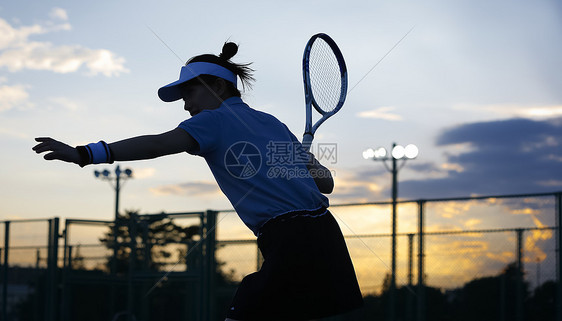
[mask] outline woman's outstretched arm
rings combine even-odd
[[[111,151],[111,158],[115,161],[126,161],[148,159],[183,152],[194,152],[198,150],[199,146],[196,140],[183,129],[177,128],[176,129],[157,135],[149,135],[139,136],[115,142],[107,145]],[[32,148],[37,154],[46,153],[43,159],[50,160],[59,160],[78,164],[82,164],[83,160],[77,148],[72,147],[64,143],[48,137],[41,137],[34,139],[39,143]]]

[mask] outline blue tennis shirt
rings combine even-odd
[[[187,132],[199,143],[200,149],[193,153],[205,159],[221,190],[225,194],[243,222],[257,235],[260,227],[271,218],[289,212],[299,210],[314,210],[323,206],[328,207],[329,201],[318,189],[306,166],[306,154],[302,151],[300,142],[283,123],[271,115],[251,108],[238,97],[231,97],[223,102],[218,109],[205,110],[178,125]]]

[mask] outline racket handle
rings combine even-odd
[[[309,133],[305,133],[303,137],[302,143],[303,147],[307,152],[310,151],[311,143],[312,145],[313,135]]]

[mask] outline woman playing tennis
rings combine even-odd
[[[45,160],[59,160],[83,165],[147,159],[186,152],[204,158],[223,192],[232,204],[241,219],[255,234],[264,259],[261,269],[243,279],[227,313],[227,320],[309,320],[339,314],[362,306],[362,298],[352,263],[339,226],[327,208],[330,202],[322,193],[332,193],[333,181],[329,171],[310,154],[304,151],[301,144],[285,125],[271,115],[252,109],[242,101],[237,85],[238,77],[246,88],[254,81],[249,64],[236,64],[229,60],[237,53],[238,45],[226,42],[219,56],[209,54],[192,57],[181,70],[179,79],[159,89],[158,94],[163,101],[170,102],[183,99],[185,109],[192,117],[180,123],[178,127],[162,134],[139,136],[108,144],[102,141],[75,148],[48,137],[36,138],[38,144],[32,148],[36,153],[45,153]]]

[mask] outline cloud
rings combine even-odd
[[[462,196],[476,194],[500,194],[546,192],[562,188],[558,177],[562,177],[562,118],[543,120],[517,119],[471,123],[449,129],[441,133],[436,142],[438,146],[448,146],[463,145],[472,147],[461,152],[447,155],[446,165],[447,177],[412,181],[404,181],[400,183],[401,196],[408,198]]]
[[[549,240],[553,239],[553,234],[552,230],[544,229],[546,230],[535,230],[527,232],[525,242],[525,248],[528,253],[526,256],[526,262],[530,262],[532,258],[533,259],[543,261],[547,258],[547,254],[544,251],[544,245]],[[538,228],[543,228],[546,226],[535,216],[533,216],[533,220]]]
[[[32,136],[27,134],[27,133],[21,131],[9,129],[8,128],[0,127],[0,137],[7,137],[14,138],[28,142],[33,138]]]
[[[482,222],[482,220],[480,219],[469,219],[463,223],[466,229],[474,229],[478,227]]]
[[[220,191],[216,183],[214,182],[191,182],[180,184],[171,185],[167,185],[155,188],[150,189],[151,192],[157,195],[169,195],[192,196],[216,196]]]
[[[398,114],[392,113],[396,108],[394,107],[381,107],[368,111],[364,111],[357,114],[358,117],[363,118],[368,118],[381,119],[391,121],[399,121],[403,120],[402,116]]]
[[[466,112],[471,112],[481,114],[487,114],[493,117],[510,118],[526,118],[538,120],[543,120],[556,117],[562,117],[562,105],[524,106],[512,104],[477,105],[467,104],[459,104],[454,107],[454,109]]]
[[[390,195],[391,181],[389,172],[383,165],[381,161],[376,164],[357,168],[351,170],[337,169],[335,179],[335,188],[334,193],[330,195],[330,199],[334,201],[333,203],[367,202],[371,202],[382,197],[385,201]],[[447,176],[447,172],[433,163],[420,161],[409,163],[406,169],[425,179],[430,178],[442,178]],[[401,192],[400,198],[403,198]]]
[[[70,99],[66,97],[53,97],[48,99],[49,102],[53,105],[58,107],[62,107],[64,110],[69,111],[76,111],[80,109],[80,104],[77,102]]]
[[[135,168],[134,172],[133,173],[133,177],[136,179],[142,179],[149,178],[154,176],[156,172],[156,168],[152,168],[148,167],[150,168]]]
[[[445,160],[440,163],[416,161],[410,163],[405,168],[414,179],[401,179],[399,183],[399,198],[406,199],[461,197],[476,195],[495,195],[552,192],[562,189],[562,122],[562,118],[553,118],[545,120],[537,120],[516,118],[506,120],[470,123],[444,130],[436,139],[436,146],[446,147]],[[347,202],[368,201],[388,195],[391,187],[386,170],[382,166],[357,168],[352,171],[338,170],[336,188],[331,198],[339,202]]]
[[[339,203],[362,202],[368,202],[381,195],[384,189],[384,186],[388,180],[387,177],[388,173],[384,167],[380,168],[375,168],[372,166],[352,170],[338,169],[337,174],[334,178],[335,182],[335,188],[333,194],[330,195],[330,199],[333,204]]]
[[[5,20],[0,18],[0,50],[4,50],[10,48],[15,48],[24,46],[30,42],[28,38],[33,35],[39,35],[62,30],[70,30],[71,26],[68,23],[56,25],[41,25],[37,24],[29,26],[22,26],[18,28],[13,27]]]
[[[61,8],[53,8],[49,14],[49,15],[52,19],[61,20],[65,21],[68,20],[68,16],[67,11]]]
[[[60,73],[66,73],[77,72],[83,68],[87,70],[86,74],[91,75],[118,76],[123,73],[127,73],[128,69],[124,67],[125,59],[106,49],[92,49],[83,47],[79,45],[55,45],[49,42],[30,41],[29,37],[33,35],[39,35],[62,30],[70,30],[71,26],[67,23],[59,24],[53,24],[13,27],[6,20],[0,19],[0,68],[5,68],[12,72],[16,72],[24,70],[45,70]],[[51,12],[51,16],[55,16],[60,20],[67,20],[66,11],[58,7]]]
[[[10,86],[0,86],[0,113],[14,108],[19,106],[22,107],[30,107],[31,103],[28,101],[29,95],[26,90],[25,86],[21,85],[14,85]]]

